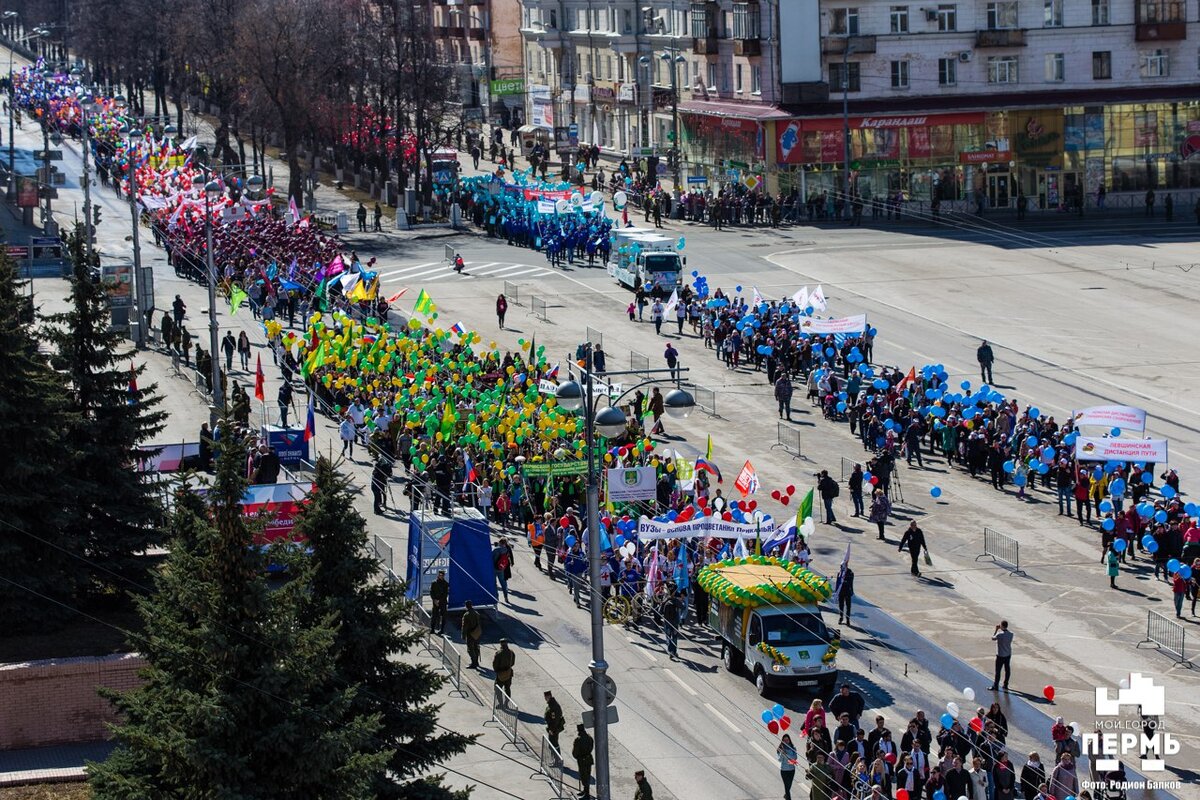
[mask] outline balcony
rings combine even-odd
[[[708,36],[700,37],[693,37],[693,52],[699,55],[717,55],[719,51],[719,39],[715,31],[710,31]]]
[[[1182,20],[1165,22],[1138,22],[1135,27],[1135,40],[1139,42],[1177,41],[1186,40],[1186,22]]]
[[[1026,47],[1025,29],[989,29],[977,31],[975,46],[981,48]]]
[[[734,39],[734,54],[740,56],[761,56],[761,40],[757,38],[751,39]]]
[[[486,38],[486,30],[481,27],[471,27],[467,29],[468,37],[473,40],[482,41]]]
[[[876,52],[876,37],[872,36],[824,37],[822,44],[822,53],[828,55],[841,55],[846,52],[847,46],[850,48],[849,52],[855,54],[872,54]]]

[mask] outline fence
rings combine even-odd
[[[519,746],[518,724],[519,716],[519,708],[508,694],[498,685],[494,685],[491,719],[495,723],[514,746]]]
[[[1014,575],[1027,575],[1020,567],[1019,550],[1019,542],[1015,539],[989,528],[985,527],[983,531],[984,537],[984,552],[974,560],[978,561],[984,558],[990,558],[996,563],[1009,567]]]
[[[509,281],[503,281],[503,292],[508,301],[515,305],[521,305],[519,294],[519,286],[516,284]]]
[[[590,342],[595,347],[603,347],[603,332],[590,327],[586,327],[585,337],[586,335],[585,341]]]
[[[444,634],[440,638],[440,647],[437,651],[443,666],[447,671],[454,690],[451,694],[459,694],[466,698],[467,692],[463,689],[462,670],[462,655]]]
[[[693,384],[689,387],[697,407],[712,417],[716,418],[720,418],[717,408],[717,398],[715,390],[699,385]]]
[[[529,313],[547,322],[548,322],[547,301],[534,295],[529,296],[531,310]]]
[[[377,559],[381,562],[386,574],[390,580],[395,580],[396,576],[394,570],[394,552],[392,547],[379,536],[375,535],[373,541],[374,552]]]
[[[541,747],[539,759],[539,774],[547,779],[554,793],[554,797],[560,800],[568,796],[564,782],[564,768],[562,756],[558,749],[552,744],[547,736],[543,735],[541,742]]]
[[[793,455],[793,458],[803,458],[801,447],[800,432],[799,428],[792,428],[788,426],[783,422],[777,422],[777,442],[772,445],[770,449],[781,447]]]
[[[631,351],[630,356],[630,371],[648,376],[649,366],[649,358],[643,354],[636,351]]]
[[[1183,626],[1155,611],[1147,611],[1147,625],[1146,638],[1137,644],[1138,648],[1145,644],[1154,644],[1158,650],[1166,652],[1177,657],[1179,661],[1191,665],[1186,653],[1186,632]]]

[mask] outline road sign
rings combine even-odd
[[[585,703],[594,708],[594,679],[590,674],[584,681],[581,687],[581,695]],[[605,684],[607,696],[610,703],[617,697],[617,689],[614,681],[611,676],[605,674]]]
[[[594,728],[595,724],[595,712],[591,709],[586,709],[582,711],[581,718],[582,724],[587,728]],[[617,709],[616,705],[609,705],[606,709],[607,713],[606,715],[608,724],[616,724],[619,720]]]
[[[41,161],[63,161],[63,155],[62,151],[53,150],[49,151],[43,150],[39,150],[33,152],[34,160]]]
[[[698,176],[688,176],[687,183],[707,183],[707,177],[700,175]]]
[[[61,245],[62,241],[59,237],[43,236],[41,237],[31,237],[31,245],[35,247]]]
[[[757,176],[752,175],[748,175],[743,179],[743,183],[748,189],[753,190],[757,188],[761,181]]]
[[[43,199],[58,199],[59,196],[57,188],[53,187],[44,186],[39,189],[39,196]]]
[[[9,257],[15,260],[21,260],[29,258],[30,248],[23,245],[7,245],[6,250]]]

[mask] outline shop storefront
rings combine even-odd
[[[696,179],[703,177],[708,185],[715,189],[722,183],[737,181],[745,183],[747,178],[762,178],[766,172],[766,133],[770,120],[787,118],[776,107],[761,105],[692,101],[680,105],[680,122],[683,156],[686,174]]]
[[[1200,192],[1200,101],[957,113],[850,117],[850,189],[866,198],[901,195],[906,202],[961,201],[993,207],[1013,207],[1023,195],[1030,210],[1070,208],[1080,202],[1094,205],[1101,185],[1107,193]],[[792,120],[775,124],[775,156],[780,190],[797,190],[806,197],[841,194],[843,183],[844,145],[842,117]]]

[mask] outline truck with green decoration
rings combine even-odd
[[[725,667],[732,673],[749,673],[760,695],[766,696],[776,690],[812,688],[826,695],[838,678],[837,654],[841,643],[840,631],[827,626],[822,617],[821,604],[832,595],[828,579],[800,565],[765,556],[749,556],[724,560],[704,567],[697,575],[697,581],[709,596],[709,625],[722,640],[722,657]]]

